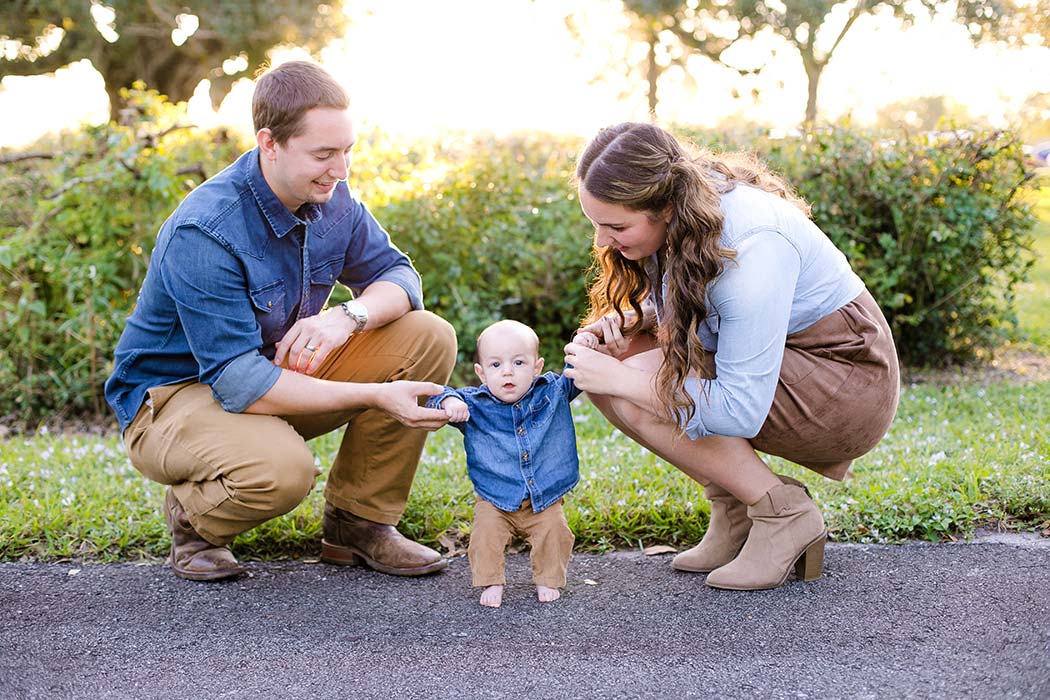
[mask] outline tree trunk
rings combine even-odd
[[[648,88],[648,111],[650,122],[656,122],[656,110],[658,102],[657,93],[660,70],[656,60],[656,45],[659,38],[654,34],[650,34],[648,41],[648,46],[646,72],[646,77]]]
[[[808,82],[808,92],[804,123],[804,127],[807,131],[812,128],[816,121],[817,113],[817,98],[819,82],[826,63],[817,61],[812,55],[808,56],[804,54],[802,55]]]

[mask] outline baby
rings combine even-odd
[[[489,326],[478,337],[475,371],[483,386],[456,390],[449,387],[428,402],[428,406],[444,408],[452,425],[464,433],[468,473],[475,490],[474,522],[468,550],[473,586],[484,588],[480,600],[482,606],[500,607],[505,583],[504,550],[514,534],[523,535],[530,544],[533,579],[541,603],[559,599],[574,541],[563,512],[562,499],[580,480],[574,427],[569,404],[580,393],[571,380],[552,371],[541,375],[544,361],[539,355],[539,340],[534,330],[517,321],[503,320]],[[574,342],[596,346],[599,339],[588,332],[578,332]]]

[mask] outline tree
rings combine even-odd
[[[1050,31],[1050,0],[961,0],[951,4],[938,0],[921,0],[917,3],[897,0],[623,0],[624,9],[633,16],[642,17],[672,33],[685,48],[743,73],[761,68],[736,66],[724,56],[728,49],[741,40],[755,37],[763,32],[770,32],[782,38],[798,52],[807,76],[808,88],[805,122],[810,124],[816,121],[818,86],[824,70],[849,31],[862,16],[889,11],[906,27],[915,21],[917,10],[924,9],[932,15],[941,7],[954,6],[957,20],[966,25],[975,43],[990,40],[1011,43],[1047,43]],[[831,39],[829,48],[823,49],[817,43],[825,38]],[[833,33],[828,37],[820,36],[827,31]]]
[[[0,75],[45,75],[86,57],[103,76],[110,101],[112,119],[116,119],[122,106],[120,90],[140,80],[176,101],[188,100],[202,79],[209,79],[211,102],[216,108],[238,78],[251,77],[273,47],[285,45],[302,47],[313,53],[345,33],[347,20],[340,0],[223,0],[105,0],[5,0],[0,6]]]

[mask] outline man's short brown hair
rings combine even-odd
[[[347,109],[349,105],[349,97],[341,85],[326,71],[317,64],[306,61],[294,61],[281,64],[265,72],[258,80],[254,91],[252,103],[253,123],[256,132],[267,127],[276,142],[282,145],[302,132],[303,117],[308,110],[320,107]]]

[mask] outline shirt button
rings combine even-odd
[[[267,303],[268,308],[272,308],[273,304],[272,300]]]
[[[522,408],[521,407],[521,403],[519,402],[520,403],[516,403],[514,407],[518,409]]]
[[[520,426],[517,430],[517,434],[519,435],[523,435],[525,431],[523,426]]]
[[[522,459],[527,461],[529,458],[529,454],[527,451],[522,453]]]
[[[529,479],[528,482],[529,485],[532,486],[534,485],[534,481],[533,479]]]

